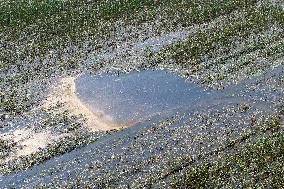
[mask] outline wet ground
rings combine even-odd
[[[160,182],[166,178],[164,173],[171,170],[171,162],[175,160],[191,158],[198,160],[205,154],[213,151],[219,147],[250,133],[256,132],[257,125],[263,121],[267,115],[271,115],[277,104],[271,104],[271,100],[267,99],[265,95],[269,90],[254,91],[246,90],[244,86],[248,86],[257,79],[264,79],[263,77],[259,77],[245,81],[239,84],[223,90],[206,89],[195,84],[189,82],[175,74],[164,71],[147,70],[139,72],[134,71],[127,74],[103,74],[99,75],[83,74],[76,79],[76,93],[81,100],[114,121],[119,122],[140,121],[132,122],[132,126],[106,136],[102,136],[98,141],[47,161],[39,165],[33,166],[27,170],[0,177],[2,186],[26,187],[39,186],[64,186],[89,183],[93,186],[114,186],[138,188],[151,183]],[[278,67],[273,75],[271,70],[269,74],[275,76],[284,74],[282,67]],[[280,98],[282,93],[275,90],[270,97],[274,99]],[[60,178],[60,181],[53,182],[53,178]],[[273,85],[267,85],[270,89]],[[151,178],[159,180],[151,180]]]
[[[29,97],[33,101],[39,102],[30,110],[25,112],[19,116],[7,114],[1,120],[0,135],[7,152],[0,154],[0,188],[33,188],[37,187],[66,188],[77,188],[89,186],[95,188],[164,188],[169,187],[173,177],[178,177],[193,165],[200,163],[206,159],[214,160],[223,154],[233,153],[234,149],[267,134],[267,131],[283,131],[283,117],[284,75],[281,25],[276,24],[257,33],[250,33],[246,35],[228,38],[229,43],[215,45],[209,57],[200,49],[203,58],[198,62],[176,62],[169,57],[158,57],[165,62],[152,60],[150,54],[156,55],[170,49],[175,44],[181,44],[205,33],[214,33],[216,28],[224,27],[229,23],[246,17],[246,13],[233,12],[227,15],[219,17],[207,23],[178,28],[176,31],[153,33],[150,22],[136,28],[134,26],[122,27],[106,40],[99,41],[99,48],[93,51],[83,60],[75,57],[77,68],[70,72],[59,71],[62,67],[52,67],[57,57],[47,58],[47,73],[52,73],[44,80],[40,76],[28,85],[29,92],[38,91],[35,98]],[[41,137],[41,145],[28,154],[20,151],[29,147],[27,143],[47,132],[51,137]],[[0,73],[4,83],[10,81],[8,76],[17,77],[21,69],[28,72],[28,66],[21,68],[12,68],[4,73]],[[103,122],[87,122],[93,114],[96,120],[104,120],[119,127],[88,127],[88,124]],[[45,106],[45,102],[57,87],[60,89],[51,103]],[[277,121],[277,129],[268,121],[273,118]],[[70,52],[77,53],[76,47],[70,47]],[[25,133],[29,133],[28,137],[21,137]],[[275,48],[272,54],[270,48]]]

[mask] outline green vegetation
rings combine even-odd
[[[254,144],[249,144],[236,150],[232,155],[227,155],[223,158],[212,161],[205,162],[199,165],[194,165],[183,175],[183,179],[172,185],[174,188],[179,187],[195,188],[228,187],[239,187],[243,188],[254,187],[263,187],[282,188],[284,185],[283,172],[284,174],[284,136],[283,132],[276,132],[278,133],[273,133],[259,139]]]
[[[253,5],[256,1],[235,1],[231,0],[215,3],[218,1],[202,1],[202,6],[200,6],[200,1],[191,1],[183,2],[172,0],[166,2],[149,0],[145,1],[131,0],[107,1],[103,3],[95,1],[79,1],[75,0],[67,1],[50,0],[46,1],[36,0],[28,1],[23,0],[19,1],[10,1],[1,5],[0,12],[1,28],[0,32],[5,36],[1,42],[7,49],[6,53],[1,53],[3,59],[7,68],[2,71],[9,69],[8,65],[15,65],[16,59],[9,59],[18,50],[16,58],[24,59],[28,56],[33,56],[30,58],[36,58],[41,53],[45,54],[50,50],[58,50],[62,51],[70,42],[80,45],[79,43],[87,39],[88,36],[97,35],[98,32],[101,35],[106,35],[111,30],[111,26],[107,26],[108,23],[114,23],[115,20],[120,19],[128,21],[133,20],[134,24],[144,21],[152,21],[160,16],[165,20],[178,18],[177,23],[183,23],[187,25],[208,21],[221,15],[229,13],[236,9]],[[13,40],[17,45],[21,45],[21,49],[15,49],[16,47],[11,44]],[[159,15],[163,12],[167,12],[165,15]]]
[[[34,102],[30,99],[34,99],[36,97],[37,93],[33,91],[31,91],[27,88],[22,89],[24,90],[19,90],[20,88],[24,86],[18,81],[20,83],[13,83],[11,82],[9,87],[6,88],[6,92],[5,93],[1,93],[0,96],[1,102],[0,100],[1,109],[8,112],[19,113],[24,111],[28,111],[31,106],[32,106]],[[17,81],[15,78],[14,81]]]
[[[55,156],[61,155],[69,152],[75,149],[76,148],[82,147],[86,145],[96,141],[99,137],[90,135],[89,134],[77,132],[72,136],[67,136],[59,140],[55,143],[49,145],[44,149],[28,156],[23,156],[6,164],[2,164],[1,168],[0,169],[0,174],[4,175],[13,172],[17,171],[24,170],[36,164],[39,164],[44,162],[54,157]]]
[[[16,145],[15,144],[14,142],[9,142],[11,141],[4,140],[0,138],[0,160],[8,156],[11,151],[11,148]]]
[[[263,123],[252,132],[251,133],[241,137],[235,141],[228,142],[227,144],[211,153],[205,154],[199,157],[201,161],[191,158],[176,161],[174,160],[170,161],[172,169],[173,170],[166,175],[167,183],[170,183],[172,188],[224,188],[237,188],[262,187],[282,188],[284,185],[283,175],[284,169],[284,142],[283,123],[279,122],[279,119],[275,117]]]
[[[233,78],[238,79],[241,70],[245,68],[250,68],[247,73],[246,77],[250,76],[274,63],[277,58],[283,56],[283,42],[281,41],[283,37],[283,32],[280,32],[283,27],[284,21],[284,12],[281,7],[274,6],[264,3],[259,6],[243,6],[239,13],[237,19],[233,20],[222,26],[209,29],[198,30],[187,39],[162,51],[157,54],[152,54],[149,59],[154,59],[155,64],[162,65],[167,65],[167,62],[173,62],[178,67],[184,70],[182,73],[186,76],[199,75],[198,83],[208,85],[213,87],[222,88],[226,86],[226,82],[230,82]],[[264,62],[260,64],[255,63],[257,58],[265,59],[269,58],[270,62]],[[268,31],[277,26],[277,31],[272,34],[268,34]],[[272,47],[269,45],[274,43],[279,44]],[[239,44],[244,44],[240,49]],[[236,74],[236,78],[231,76]],[[251,39],[254,35],[254,40]]]
[[[182,22],[184,26],[199,23],[206,22],[219,16],[227,14],[239,8],[249,7],[255,4],[255,1],[236,1],[230,0],[221,2],[205,0],[201,2],[193,0],[184,2],[175,0],[167,1],[159,1],[149,0],[145,1],[133,0],[106,1],[102,3],[97,1],[84,1],[72,0],[68,1],[50,0],[22,0],[18,1],[5,1],[1,2],[0,13],[0,32],[3,37],[0,38],[1,49],[0,58],[0,69],[1,73],[12,72],[1,79],[0,89],[6,93],[1,92],[1,109],[8,114],[22,113],[30,109],[36,102],[30,102],[34,93],[28,90],[28,83],[35,80],[44,79],[55,74],[62,74],[69,70],[78,70],[80,60],[82,61],[90,50],[86,49],[82,46],[84,42],[88,41],[91,48],[95,48],[97,39],[103,37],[107,37],[112,30],[116,20],[123,20],[126,24],[138,24],[142,22],[151,22],[159,18],[163,20],[176,20],[174,25]],[[78,50],[69,50],[73,46],[78,47]]]
[[[212,53],[216,52],[216,48],[221,47],[228,48],[230,44],[229,41],[233,36],[239,39],[247,37],[250,34],[255,34],[268,29],[274,23],[273,20],[269,19],[271,15],[268,14],[268,10],[262,12],[251,8],[248,10],[243,10],[250,12],[244,17],[246,18],[241,18],[234,22],[233,22],[222,28],[208,32],[199,32],[194,35],[194,38],[190,38],[186,41],[176,45],[168,50],[169,52],[178,64],[198,64],[206,54],[210,59],[214,54]],[[281,39],[281,36],[276,36],[280,39]],[[193,61],[186,61],[191,60]]]
[[[152,52],[149,46],[148,67],[161,67],[176,71],[198,84],[221,89],[283,64],[284,48],[284,10],[278,6],[273,6],[266,1],[248,0],[190,0],[186,1],[176,0],[114,0],[100,1],[78,0],[11,0],[0,2],[0,127],[4,127],[3,120],[27,113],[41,101],[50,84],[54,84],[52,79],[65,75],[96,70],[103,71],[105,63],[86,65],[84,61],[91,52],[97,53],[107,39],[112,38],[118,29],[134,26],[134,35],[140,37],[139,28],[147,23],[154,28],[148,36],[159,34],[163,30],[174,31],[181,26],[187,31],[192,31],[185,40],[166,47],[159,52]],[[253,109],[260,101],[274,107],[283,105],[283,71],[272,76],[267,73],[263,74],[260,79],[238,89],[232,96],[249,99],[244,105],[238,102],[229,107],[215,107],[205,112],[194,114],[191,129],[187,126],[177,128],[150,126],[146,130],[141,129],[136,136],[120,136],[102,149],[98,150],[101,156],[97,167],[91,163],[84,173],[93,169],[102,174],[101,180],[92,178],[107,185],[116,184],[120,178],[124,179],[131,174],[141,185],[169,178],[172,188],[229,188],[240,188],[259,187],[284,188],[284,182],[284,142],[283,125],[278,118],[255,128],[258,117],[273,113]],[[83,128],[80,118],[71,115],[67,112],[56,112],[61,108],[57,107],[38,110],[46,114],[44,118],[32,123],[36,131],[50,130],[60,134],[64,133],[68,135],[38,152],[6,163],[0,169],[1,174],[7,174],[25,169],[94,142],[107,134],[115,134],[111,131],[104,133],[91,133]],[[16,144],[11,141],[0,140],[0,160],[9,156],[12,149]],[[107,175],[102,169],[116,163],[126,163],[122,170],[112,170]],[[230,136],[223,144],[215,143],[210,140],[221,133]],[[196,150],[197,161],[189,155],[184,155],[194,144],[201,150]],[[205,153],[201,149],[207,142],[217,146],[215,150]],[[138,157],[145,148],[149,149],[148,153],[157,152],[148,158]],[[155,170],[144,180],[139,180],[147,168]],[[164,121],[166,126],[183,119],[173,117]],[[174,140],[178,153],[174,154],[168,147]],[[220,125],[225,127],[219,133],[209,129]],[[191,138],[180,138],[182,132],[190,134],[197,133]],[[236,130],[223,125],[227,123],[236,126]],[[248,122],[252,124],[243,129],[240,125]],[[106,149],[116,149],[110,153],[114,153],[105,155]],[[85,153],[91,157],[97,157],[91,151]],[[131,164],[129,157],[140,160]],[[122,146],[123,152],[116,150],[118,146]],[[90,173],[90,185],[94,184]],[[231,108],[236,104],[240,110]],[[78,177],[78,183],[84,180]],[[218,108],[225,110],[218,113]],[[175,156],[182,157],[176,161]],[[136,69],[134,63],[132,68]],[[251,90],[246,94],[246,90]]]

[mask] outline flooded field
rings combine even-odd
[[[270,188],[283,188],[284,146],[284,43],[283,39],[284,13],[282,1],[218,0],[198,1],[139,1],[131,0],[98,2],[72,1],[40,1],[0,2],[0,188]]]
[[[189,109],[203,101],[216,96],[212,90],[205,90],[204,88],[192,83],[187,82],[176,74],[172,74],[165,71],[145,70],[147,71],[133,72],[127,74],[115,75],[104,74],[97,76],[89,74],[80,75],[75,81],[76,85],[76,93],[82,101],[103,117],[112,121],[126,125],[130,125],[141,121],[142,122],[156,115],[164,114],[172,115],[180,109]]]

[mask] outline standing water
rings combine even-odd
[[[187,82],[182,78],[175,74],[162,71],[146,70],[148,71],[132,72],[128,74],[116,75],[105,74],[99,75],[84,74],[76,79],[76,92],[79,98],[102,116],[105,116],[115,122],[120,123],[133,123],[145,120],[155,115],[160,114],[173,113],[179,109],[188,109],[201,101],[212,97],[213,91],[207,90],[195,84]]]

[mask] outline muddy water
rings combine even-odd
[[[89,74],[82,75],[76,79],[76,92],[79,98],[85,103],[92,107],[100,115],[119,123],[135,123],[146,120],[152,116],[169,113],[169,114],[173,114],[180,110],[180,109],[189,108],[205,100],[216,97],[217,92],[213,90],[205,90],[204,88],[192,83],[187,82],[182,78],[175,74],[164,71],[150,70],[137,72],[132,72],[128,74],[118,75],[109,75],[107,74],[96,76]]]

